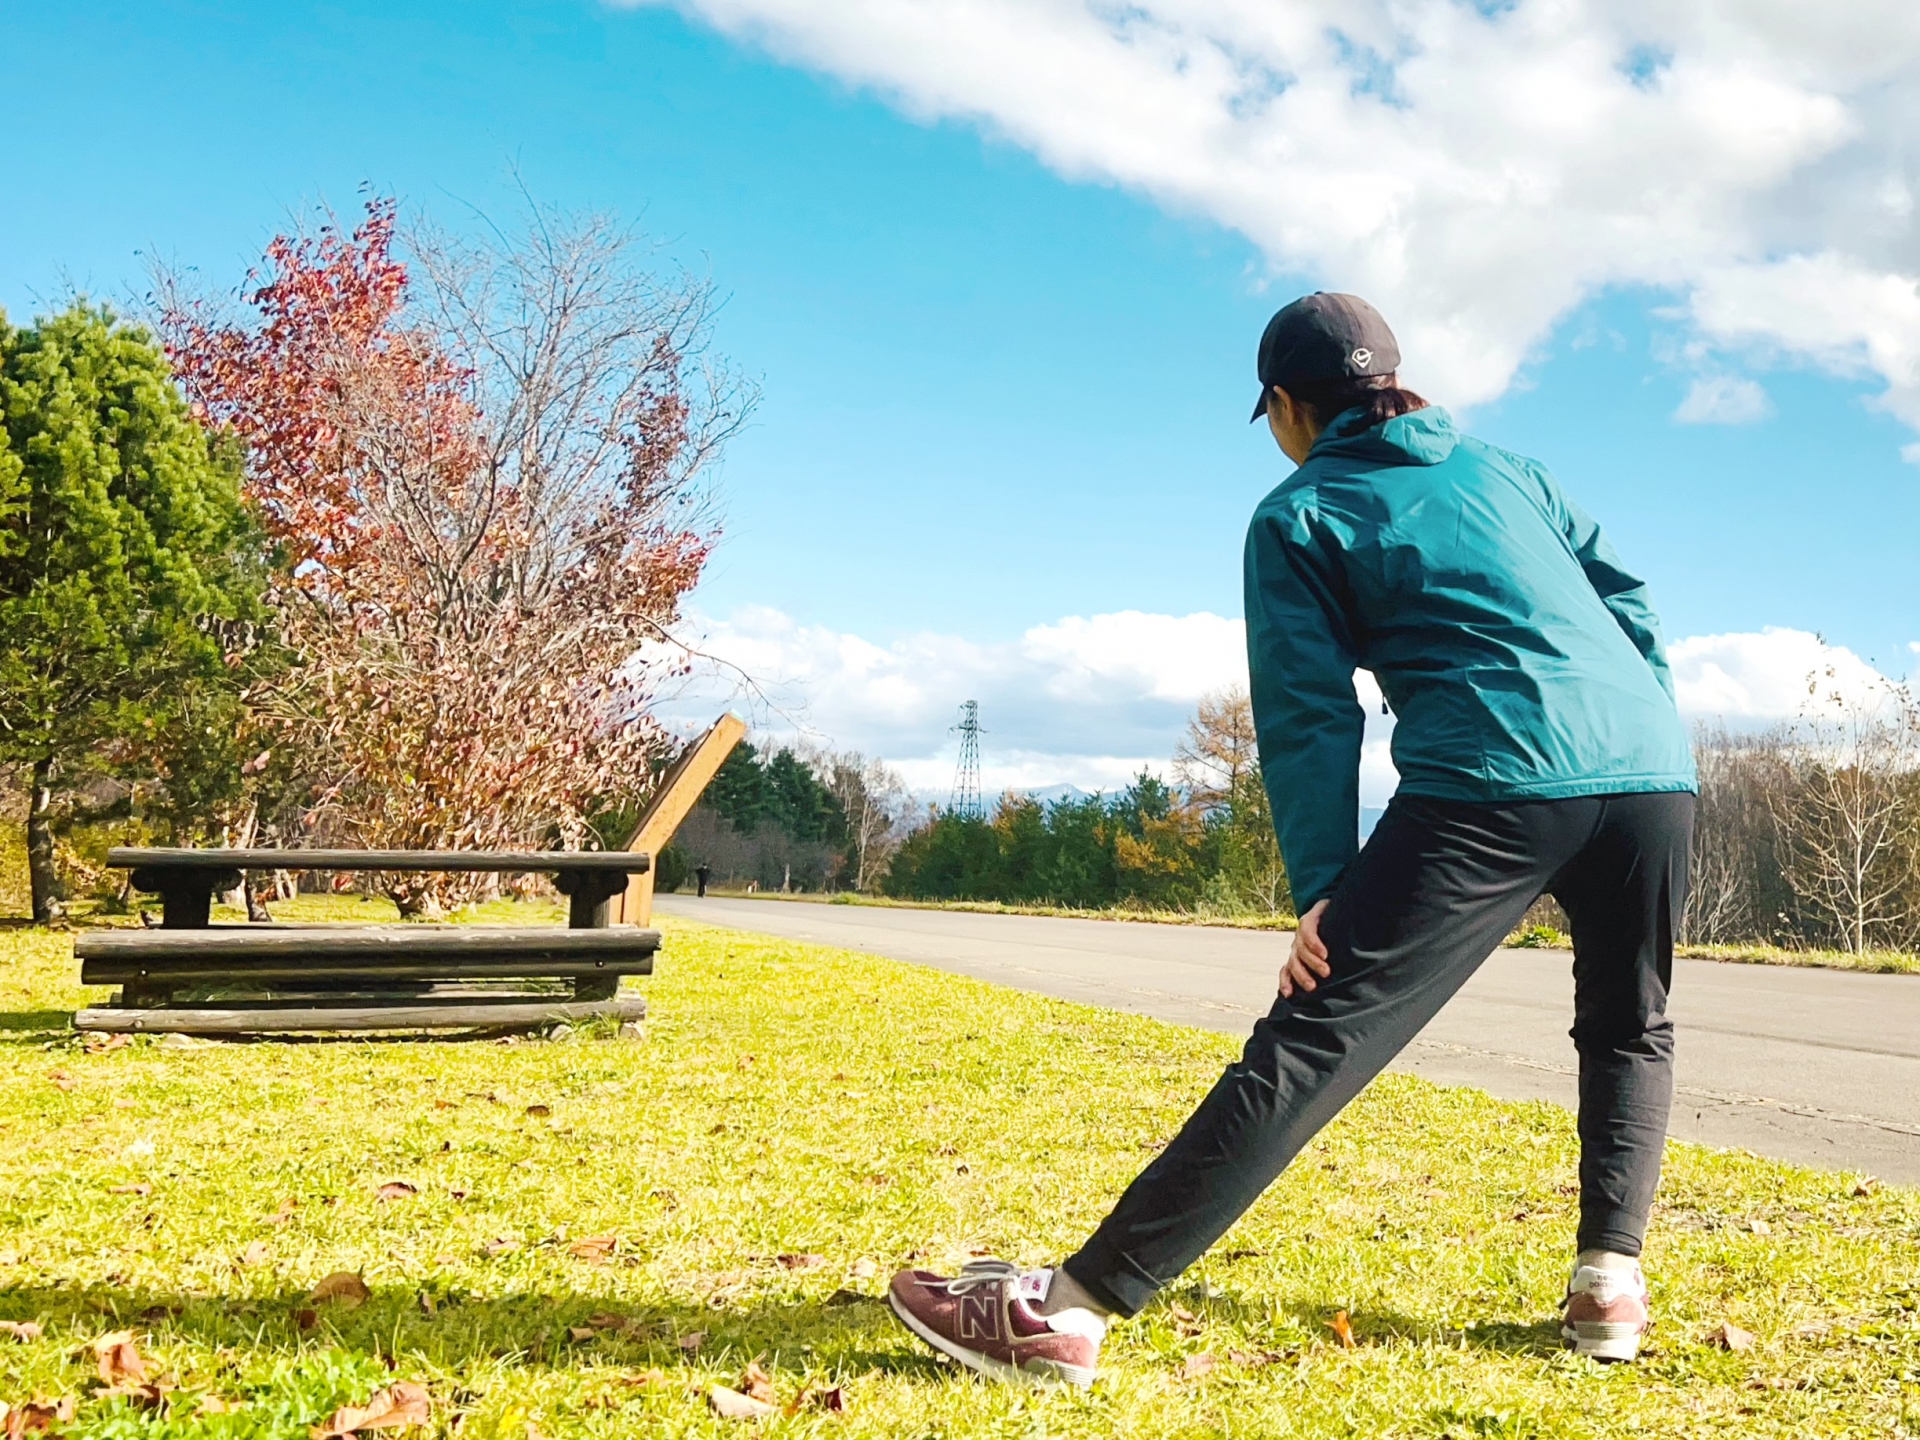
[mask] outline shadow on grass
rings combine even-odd
[[[70,1010],[38,1010],[15,1012],[0,1012],[0,1034],[8,1032],[38,1032],[70,1030],[74,1012]]]
[[[349,1309],[336,1302],[315,1305],[304,1288],[248,1297],[97,1285],[82,1287],[26,1286],[0,1289],[0,1320],[39,1321],[51,1340],[80,1347],[104,1330],[133,1327],[157,1347],[180,1342],[214,1351],[234,1348],[269,1357],[339,1349],[390,1363],[408,1357],[450,1371],[501,1360],[542,1368],[600,1373],[684,1364],[725,1369],[759,1358],[845,1375],[879,1368],[901,1375],[942,1374],[941,1362],[905,1335],[879,1297],[775,1302],[739,1309],[718,1309],[692,1302],[638,1304],[564,1291],[481,1295],[430,1278],[416,1286],[375,1288],[366,1303]]]
[[[1463,1327],[1436,1324],[1389,1310],[1358,1308],[1348,1311],[1348,1322],[1357,1346],[1406,1344],[1447,1346],[1545,1358],[1559,1354],[1563,1348],[1557,1315],[1529,1323],[1514,1321],[1481,1321]],[[1209,1316],[1240,1325],[1246,1334],[1256,1335],[1271,1323],[1271,1307],[1224,1296],[1203,1302]],[[1331,1322],[1339,1306],[1298,1302],[1282,1307],[1304,1333],[1332,1340]],[[1168,1298],[1179,1299],[1177,1291]]]

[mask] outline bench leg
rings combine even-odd
[[[619,989],[621,977],[617,974],[576,975],[573,982],[573,994],[576,1001],[604,1001],[614,999]]]
[[[609,923],[608,903],[612,897],[623,893],[627,887],[627,876],[623,873],[561,870],[555,876],[556,889],[569,896],[569,929],[607,928]]]

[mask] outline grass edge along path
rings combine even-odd
[[[1125,906],[1093,908],[971,900],[916,900],[841,892],[825,893],[787,893],[710,888],[712,898],[1016,915],[1243,929],[1292,931],[1298,925],[1293,915],[1243,915]],[[1676,946],[1676,956],[1725,962],[1920,975],[1920,953],[1887,949],[1870,949],[1862,953],[1821,949],[1793,949],[1756,943],[1716,945],[1692,944]],[[1571,938],[1542,925],[1517,929],[1506,943],[1512,947],[1571,949]]]
[[[1566,1112],[1390,1076],[1369,1089],[1198,1268],[1110,1342],[1103,1378],[1090,1395],[1026,1393],[974,1381],[921,1350],[874,1301],[890,1269],[913,1260],[949,1267],[982,1250],[1040,1263],[1071,1248],[1237,1050],[1229,1038],[1016,992],[895,962],[669,920],[646,1039],[171,1045],[148,1039],[92,1054],[60,1028],[81,992],[65,935],[0,933],[0,1320],[41,1328],[21,1342],[0,1335],[0,1401],[76,1402],[63,1434],[304,1438],[309,1427],[399,1381],[426,1387],[430,1433],[482,1440],[631,1435],[1306,1437],[1894,1436],[1920,1431],[1920,1192],[1675,1144],[1648,1254],[1660,1324],[1642,1365],[1601,1369],[1558,1350],[1555,1309],[1573,1226],[1575,1138]],[[102,1394],[93,1343],[125,1329],[159,1392]],[[775,1405],[756,1429],[711,1413],[710,1388],[745,1384],[757,1364]],[[313,1287],[343,1271],[366,1285],[320,1300]]]

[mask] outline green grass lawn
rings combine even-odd
[[[1572,1239],[1576,1139],[1566,1113],[1396,1077],[1374,1085],[1167,1300],[1116,1330],[1091,1394],[1019,1392],[974,1380],[919,1348],[876,1301],[889,1271],[911,1260],[953,1266],[981,1249],[1036,1263],[1070,1250],[1237,1048],[1214,1035],[1021,994],[882,960],[674,922],[648,995],[654,1011],[643,1040],[133,1044],[90,1054],[63,1028],[82,991],[65,935],[0,931],[0,1321],[38,1322],[39,1338],[0,1341],[0,1401],[77,1399],[67,1434],[303,1437],[335,1409],[400,1380],[427,1387],[435,1431],[483,1440],[602,1435],[1037,1436],[1895,1436],[1920,1430],[1920,1192],[1675,1145],[1648,1256],[1660,1323],[1643,1364],[1602,1369],[1559,1352],[1554,1308]],[[810,1403],[757,1425],[712,1416],[703,1395],[759,1361],[784,1408],[807,1391],[842,1386],[844,1413]],[[92,1341],[123,1329],[171,1387],[160,1405],[98,1396]],[[313,1302],[314,1284],[343,1269],[365,1277],[366,1301]],[[1754,1332],[1752,1348],[1728,1352],[1707,1342],[1723,1321]],[[1358,1344],[1346,1349],[1326,1322],[1344,1309]]]

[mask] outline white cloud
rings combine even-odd
[[[1681,711],[1692,719],[1718,720],[1742,727],[1791,720],[1806,712],[1815,696],[1837,693],[1870,703],[1882,694],[1888,678],[1849,649],[1831,645],[1813,632],[1770,626],[1759,633],[1733,633],[1683,638],[1668,646]]]
[[[1754,422],[1768,415],[1771,409],[1765,390],[1755,381],[1742,377],[1724,375],[1696,376],[1686,396],[1674,413],[1674,418],[1686,424],[1742,424]]]
[[[1411,381],[1463,405],[1500,394],[1558,317],[1607,286],[1653,286],[1680,291],[1701,339],[1732,353],[1755,349],[1881,380],[1887,406],[1920,428],[1920,250],[1915,237],[1916,160],[1909,139],[1920,130],[1920,7],[1907,0],[1852,0],[1838,6],[1759,0],[1131,0],[663,0],[791,61],[876,90],[913,116],[963,118],[1029,149],[1065,177],[1118,183],[1246,234],[1278,268],[1373,297],[1400,329]]]
[[[1061,783],[1115,792],[1143,768],[1165,775],[1185,722],[1202,694],[1246,682],[1243,623],[1204,612],[1180,617],[1130,611],[1035,625],[1014,641],[988,644],[927,632],[884,647],[830,627],[802,625],[778,610],[749,607],[724,620],[696,621],[702,659],[660,708],[667,718],[690,728],[736,707],[777,743],[801,739],[883,757],[919,792],[944,796],[953,780],[957,744],[951,732],[962,701],[977,699],[984,727],[983,782],[988,791],[1041,788]],[[1886,681],[1867,661],[1806,631],[1771,627],[1763,631],[1683,638],[1668,647],[1682,713],[1691,720],[1720,720],[1742,729],[1788,720],[1801,713],[1817,677],[1822,690],[1871,697]],[[1380,693],[1370,674],[1360,672],[1355,687],[1369,721],[1361,768],[1363,803],[1383,805],[1397,781],[1388,750],[1393,721],[1381,714]]]
[[[920,633],[883,648],[852,634],[798,623],[778,610],[748,607],[723,620],[696,618],[695,669],[666,696],[661,713],[684,724],[700,723],[724,706],[739,708],[771,735],[860,749],[893,762],[917,790],[945,791],[953,779],[955,742],[950,732],[962,701],[978,700],[985,729],[983,782],[989,789],[1041,787],[1062,782],[1113,791],[1146,767],[1164,774],[1177,736],[1201,696],[1246,680],[1243,624],[1204,612],[1180,617],[1125,611],[1034,626],[1014,641],[985,645],[946,634]]]

